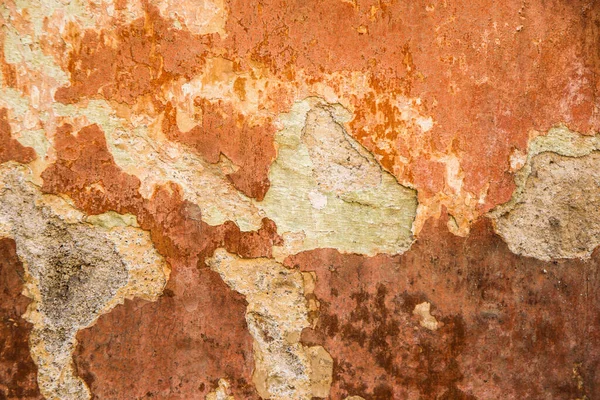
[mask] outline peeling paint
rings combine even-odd
[[[254,339],[255,370],[253,376],[253,381],[260,396],[265,399],[281,400],[286,399],[310,399],[314,397],[327,397],[331,383],[333,362],[328,353],[320,346],[303,346],[300,342],[301,331],[309,326],[308,313],[308,305],[305,297],[304,280],[300,271],[291,271],[275,261],[268,259],[258,259],[244,260],[219,248],[212,259],[207,260],[207,264],[220,275],[230,287],[245,296],[247,302],[246,319],[251,333]]]
[[[30,341],[32,356],[38,367],[38,381],[41,393],[48,399],[88,399],[91,395],[82,380],[78,378],[73,370],[71,357],[77,331],[92,324],[99,315],[107,312],[126,298],[141,297],[153,301],[160,295],[169,275],[169,269],[154,248],[147,232],[124,224],[107,227],[106,221],[116,219],[114,215],[95,217],[102,225],[86,224],[85,216],[60,198],[45,195],[33,184],[26,168],[10,163],[1,167],[0,194],[0,233],[15,240],[19,257],[25,265],[25,293],[33,299],[24,318],[33,324]]]
[[[513,252],[548,261],[559,258],[589,258],[594,250],[600,243],[600,213],[598,212],[600,180],[600,175],[597,167],[600,163],[600,136],[584,136],[570,131],[564,127],[557,127],[550,130],[547,135],[535,137],[530,143],[526,162],[515,177],[517,189],[510,202],[498,207],[489,214],[495,219],[496,231],[503,237]]]
[[[7,263],[0,263],[0,398],[210,399],[309,398],[388,400],[392,398],[456,399],[594,398],[598,392],[598,284],[600,125],[600,6],[589,0],[537,2],[479,0],[471,4],[454,0],[425,2],[361,0],[288,2],[277,0],[4,0],[0,5],[0,223]]]
[[[323,247],[332,247],[344,252],[353,252],[366,254],[389,253],[401,253],[412,244],[412,225],[416,212],[417,204],[415,191],[399,184],[392,175],[382,170],[370,153],[348,135],[342,125],[352,117],[341,105],[329,104],[320,99],[312,98],[294,104],[290,113],[280,116],[284,128],[276,134],[277,157],[270,169],[269,177],[271,186],[263,201],[256,203],[276,224],[286,243],[279,251],[282,257],[305,250]]]

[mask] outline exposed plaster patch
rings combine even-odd
[[[185,25],[189,31],[195,34],[204,34],[217,33],[222,37],[226,37],[225,24],[227,17],[227,10],[223,0],[171,0],[167,1],[153,1],[159,9],[162,15],[173,20],[175,24],[179,23]]]
[[[27,168],[14,163],[8,163],[0,166],[0,235],[15,239],[18,254],[25,267],[25,294],[33,299],[24,317],[34,325],[30,338],[31,354],[38,367],[38,384],[43,395],[49,399],[89,399],[90,393],[83,381],[76,376],[73,369],[71,355],[76,344],[75,337],[78,330],[91,325],[100,315],[109,311],[126,298],[139,297],[153,301],[161,294],[170,272],[164,260],[154,249],[148,233],[138,228],[134,218],[113,213],[88,218],[59,197],[41,194],[38,187],[31,183],[31,175]]]
[[[434,316],[432,316],[430,312],[431,304],[427,302],[422,302],[424,303],[417,304],[413,310],[413,314],[419,316],[420,320],[419,322],[421,326],[429,330],[434,331],[439,328],[439,323]]]
[[[530,142],[526,162],[515,176],[517,188],[511,200],[493,210],[489,215],[495,222],[495,230],[506,241],[512,252],[548,261],[557,258],[589,258],[594,248],[600,244],[600,136],[582,136],[561,126],[551,129],[546,136],[538,136]]]
[[[229,384],[226,379],[220,379],[218,383],[218,387],[213,391],[206,395],[205,400],[235,400],[234,396],[230,395]]]
[[[56,103],[53,110],[57,115],[74,119],[85,118],[79,125],[83,126],[94,123],[99,125],[105,134],[108,147],[112,154],[116,163],[123,171],[138,177],[141,182],[140,193],[147,198],[151,196],[156,186],[172,181],[180,185],[184,192],[185,199],[199,206],[202,210],[202,220],[211,226],[219,225],[229,220],[235,222],[243,232],[260,229],[263,216],[245,195],[235,189],[226,176],[235,169],[224,156],[218,164],[209,163],[180,144],[167,140],[160,131],[160,123],[149,119],[143,119],[135,123],[118,117],[108,102],[101,100],[87,102],[86,106],[81,104],[64,106]]]
[[[284,128],[276,134],[277,157],[271,167],[269,177],[271,186],[263,201],[254,203],[276,222],[279,232],[288,243],[280,249],[278,257],[320,247],[336,248],[342,252],[353,252],[366,254],[389,253],[396,254],[405,251],[413,241],[411,230],[417,207],[416,192],[399,184],[392,175],[382,170],[372,155],[346,133],[343,124],[351,118],[350,113],[338,104],[329,104],[319,98],[310,98],[294,104],[290,112],[281,116],[280,121]],[[290,238],[294,243],[290,247]]]
[[[314,397],[327,397],[332,380],[333,361],[329,354],[320,346],[307,347],[300,343],[301,331],[310,325],[309,318],[309,306],[305,296],[305,278],[300,271],[288,269],[276,261],[264,258],[250,259],[243,259],[218,248],[213,257],[207,261],[207,265],[220,274],[224,281],[233,289],[245,296],[248,303],[246,314],[247,323],[254,340],[255,373],[252,378],[260,396],[266,399],[310,399]]]

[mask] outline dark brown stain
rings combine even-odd
[[[11,136],[11,129],[8,118],[8,110],[5,108],[0,108],[0,164],[9,161],[15,161],[21,163],[28,163],[32,161],[36,158],[36,154],[33,148],[24,146]]]
[[[0,238],[0,399],[42,399],[37,383],[37,368],[31,357],[29,347],[29,336],[33,325],[21,318],[31,300],[21,294],[24,282],[23,276],[24,272],[22,265],[17,256],[15,243],[12,239]]]
[[[70,126],[66,125],[58,130],[56,136],[57,161],[43,172],[43,190],[50,193],[68,194],[78,207],[93,215],[111,210],[136,215],[141,227],[150,231],[153,242],[170,264],[172,272],[164,294],[156,303],[135,299],[100,317],[96,325],[79,333],[75,361],[79,375],[87,382],[96,398],[130,399],[135,398],[200,398],[215,388],[220,377],[227,379],[232,386],[232,392],[240,398],[257,398],[251,379],[253,367],[252,338],[247,329],[245,318],[245,302],[242,296],[228,288],[218,275],[206,267],[203,260],[220,247],[244,257],[270,257],[273,245],[281,242],[273,222],[265,218],[261,230],[243,233],[232,221],[212,227],[201,221],[201,210],[195,205],[184,200],[181,188],[173,183],[158,187],[150,199],[145,199],[139,194],[140,180],[119,170],[107,148],[103,133],[96,125],[85,127],[75,136]]]
[[[286,259],[287,266],[317,273],[317,285],[314,293],[321,306],[316,328],[303,331],[302,342],[323,345],[334,359],[334,380],[331,393],[331,399],[342,399],[350,395],[359,395],[367,399],[553,399],[596,398],[600,392],[600,277],[600,252],[596,251],[591,260],[561,260],[549,263],[513,254],[494,232],[489,221],[484,219],[474,223],[470,236],[463,238],[449,234],[443,221],[429,222],[411,249],[401,256],[391,257],[383,255],[371,257],[340,253],[331,249],[312,250]],[[432,313],[442,325],[438,330],[430,331],[420,326],[419,317],[413,314],[414,306],[425,301],[432,303]]]

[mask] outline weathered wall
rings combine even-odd
[[[0,399],[340,399],[600,399],[600,132],[600,3],[595,0],[480,1],[334,0],[74,0],[5,0],[0,7]]]

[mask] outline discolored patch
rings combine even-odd
[[[269,167],[275,156],[275,150],[273,142],[275,131],[273,124],[269,121],[261,121],[259,125],[252,125],[248,118],[236,112],[231,106],[221,102],[213,103],[209,101],[197,99],[198,106],[202,111],[201,117],[202,123],[185,132],[181,132],[177,125],[177,110],[168,102],[165,111],[165,117],[163,121],[163,129],[168,138],[188,145],[208,161],[212,163],[217,163],[222,153],[237,166],[238,170],[228,175],[233,185],[247,196],[255,198],[259,201],[263,199],[270,186],[268,177]]]
[[[334,250],[319,249],[288,258],[285,264],[303,271],[315,271],[317,279],[314,295],[321,305],[314,327],[303,332],[303,343],[324,346],[334,359],[331,399],[340,399],[354,395],[369,399],[413,398],[436,399],[458,399],[589,398],[600,390],[600,377],[597,371],[600,364],[600,299],[598,275],[599,255],[596,251],[589,261],[567,260],[548,263],[513,254],[502,240],[494,234],[488,219],[476,222],[468,238],[451,235],[442,221],[428,223],[413,246],[404,255],[368,257],[340,254]],[[426,302],[430,304],[430,314],[439,322],[436,331],[421,326],[423,319],[413,311]],[[574,377],[573,368],[577,368],[580,379]]]
[[[67,68],[70,73],[70,85],[57,89],[55,100],[64,103],[75,103],[82,99],[100,97],[133,105],[141,96],[148,96],[152,101],[153,106],[162,109],[164,98],[160,96],[163,86],[180,77],[189,79],[200,72],[212,40],[210,35],[203,36],[190,34],[190,31],[177,29],[161,16],[157,8],[143,1],[145,16],[125,25],[118,26],[115,30],[97,32],[93,29],[77,32],[77,27],[72,25],[75,35],[65,39],[74,41],[74,49],[69,55]]]
[[[256,205],[276,222],[280,233],[287,238],[284,249],[278,249],[279,254],[293,254],[304,250],[322,247],[332,247],[344,252],[353,252],[372,255],[385,252],[395,254],[405,251],[413,241],[412,226],[417,210],[416,192],[410,188],[400,185],[392,175],[382,170],[372,155],[346,133],[343,125],[350,117],[345,109],[338,104],[329,104],[315,97],[294,104],[290,113],[281,116],[282,129],[276,135],[277,157],[271,168],[269,175],[271,187],[264,200]]]
[[[33,325],[22,318],[31,300],[22,294],[24,283],[22,263],[18,259],[14,240],[6,238],[0,238],[0,398],[7,399],[42,399],[37,383],[37,367],[34,363],[29,350],[29,336]]]
[[[155,304],[140,300],[129,301],[99,319],[97,324],[79,334],[77,338],[79,344],[75,358],[78,373],[90,387],[94,398],[174,398],[178,399],[201,398],[218,387],[219,379],[227,379],[234,397],[249,399],[258,398],[252,383],[253,366],[252,339],[245,321],[246,303],[243,297],[230,289],[219,276],[204,265],[204,257],[210,256],[216,247],[225,247],[231,252],[248,257],[268,256],[275,230],[265,221],[265,227],[258,232],[239,233],[229,223],[219,227],[184,232],[194,238],[182,249],[188,256],[168,257],[172,270],[171,277],[162,297]],[[148,368],[147,360],[152,360],[153,368]]]
[[[28,163],[34,160],[36,156],[34,149],[30,147],[26,147],[20,144],[17,140],[12,137],[10,125],[8,119],[8,111],[5,107],[0,110],[0,164],[11,160],[22,163]]]
[[[159,186],[149,200],[139,194],[140,183],[138,179],[121,171],[108,151],[103,134],[96,125],[82,129],[75,137],[66,126],[57,134],[57,161],[43,173],[45,190],[70,195],[79,207],[93,214],[113,210],[136,215],[141,227],[150,230],[154,244],[166,257],[172,269],[170,279],[162,297],[153,303],[138,299],[127,301],[99,319],[95,326],[80,332],[75,362],[78,375],[84,379],[95,398],[126,398],[163,397],[187,399],[205,395],[217,388],[220,379],[225,379],[236,397],[257,398],[251,382],[253,365],[252,339],[247,329],[245,318],[245,303],[242,297],[227,287],[218,275],[204,265],[204,258],[210,256],[216,248],[223,247],[232,253],[248,257],[270,257],[272,246],[280,243],[274,223],[265,218],[259,231],[243,232],[230,221],[216,227],[202,222],[200,208],[184,199],[178,184]],[[149,369],[145,360],[153,360],[153,368]],[[163,336],[156,332],[169,332]]]
[[[29,341],[33,358],[38,368],[38,383],[43,396],[50,399],[64,398],[85,399],[88,395],[88,389],[73,373],[71,356],[77,331],[91,324],[101,314],[107,312],[125,298],[140,297],[153,301],[161,294],[169,274],[169,270],[150,242],[148,233],[140,230],[136,224],[129,225],[126,218],[121,218],[122,224],[98,226],[61,198],[42,194],[24,167],[14,163],[6,163],[0,169],[0,234],[14,239],[17,245],[17,254],[25,265],[25,291],[33,300],[25,317],[33,326]],[[117,220],[118,213],[104,219]]]

